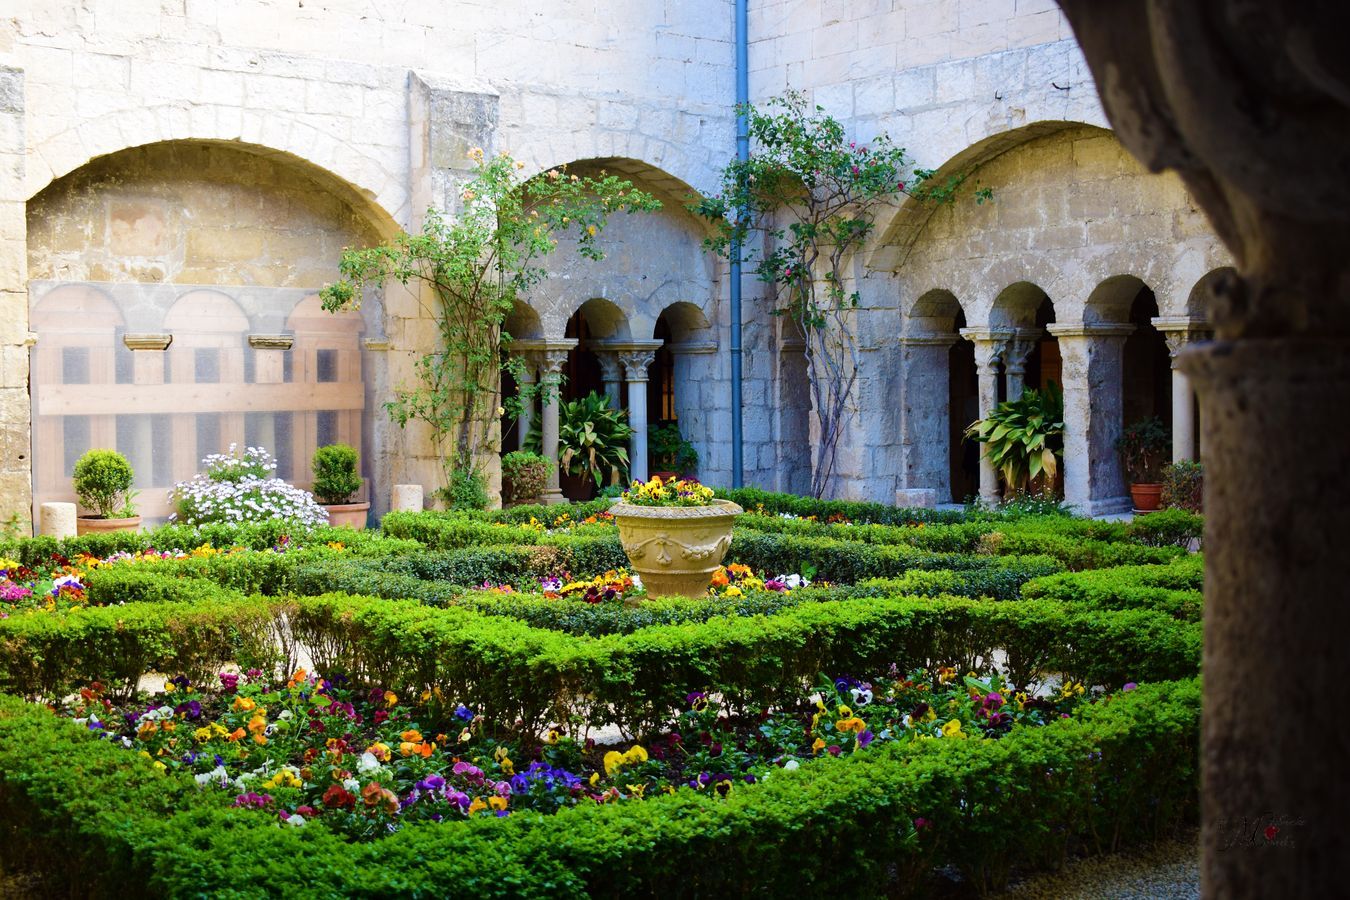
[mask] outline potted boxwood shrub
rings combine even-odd
[[[349,445],[339,443],[318,447],[311,462],[314,477],[313,494],[328,513],[330,524],[364,530],[370,505],[369,501],[351,502],[362,485],[364,480],[358,475],[359,453]]]
[[[1116,449],[1120,453],[1130,484],[1131,497],[1135,510],[1141,512],[1153,511],[1160,508],[1162,488],[1161,473],[1171,446],[1170,434],[1158,417],[1150,417],[1134,423],[1126,428],[1116,442]]]
[[[672,420],[664,422],[649,430],[648,439],[652,463],[653,477],[659,477],[664,480],[674,477],[692,477],[698,464],[698,452],[691,443],[683,438],[677,422]]]
[[[91,449],[82,455],[75,465],[73,472],[73,484],[79,503],[93,514],[76,518],[77,534],[117,531],[134,531],[140,527],[141,517],[137,515],[133,500],[135,493],[132,489],[134,471],[125,456],[111,449]]]
[[[645,483],[635,482],[610,509],[617,524],[622,547],[634,570],[639,573],[649,596],[679,595],[689,597],[704,596],[715,572],[731,545],[733,520],[744,511],[734,502],[714,498],[712,490],[694,480],[652,479]]]
[[[516,450],[502,456],[502,486],[503,500],[505,504],[536,503],[546,486],[549,463],[548,459],[539,454],[524,450]]]

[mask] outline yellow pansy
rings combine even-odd
[[[958,719],[952,719],[942,726],[942,736],[952,738],[961,738],[966,736],[962,731],[962,722]]]

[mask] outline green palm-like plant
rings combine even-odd
[[[1014,492],[1027,492],[1039,479],[1043,486],[1053,485],[1058,469],[1058,454],[1062,453],[1064,421],[1062,392],[1053,381],[1042,391],[1027,388],[1019,399],[1001,403],[985,418],[972,423],[965,431],[966,437],[985,444],[985,454]]]
[[[627,412],[610,407],[608,398],[593,391],[575,401],[561,401],[559,409],[559,462],[563,471],[571,475],[592,477],[599,487],[610,473],[617,472],[621,481],[626,479],[629,460],[626,446],[634,431],[627,423]],[[537,453],[542,453],[540,416],[536,414],[525,443],[525,449]]]

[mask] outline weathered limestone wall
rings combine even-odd
[[[155,144],[99,159],[50,186],[27,204],[29,277],[35,280],[57,280],[319,288],[335,279],[341,248],[377,241],[378,232],[335,193],[299,168],[225,145],[195,144]]]
[[[0,528],[12,523],[22,533],[30,527],[30,407],[28,399],[28,342],[24,205],[21,198],[25,167],[24,86],[22,72],[0,65]]]

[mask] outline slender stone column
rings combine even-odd
[[[517,421],[517,427],[520,446],[524,447],[538,405],[537,398],[531,390],[537,383],[538,358],[533,352],[520,353],[524,366],[519,379],[523,395],[522,408]]]
[[[1125,338],[1135,330],[1131,324],[1098,324],[1054,323],[1047,328],[1057,338],[1063,364],[1062,379],[1064,406],[1064,501],[1076,507],[1080,514],[1093,516],[1128,511],[1131,507],[1115,445],[1123,429],[1122,411],[1123,349]]]
[[[541,434],[541,453],[551,461],[542,501],[547,504],[557,504],[567,502],[561,493],[559,475],[559,416],[561,371],[567,360],[569,350],[577,344],[575,340],[547,342],[539,354],[539,381],[542,393]]]
[[[1179,354],[1188,344],[1207,338],[1209,333],[1203,320],[1184,317],[1155,317],[1151,321],[1155,328],[1164,334],[1171,360],[1172,384],[1172,406],[1173,462],[1196,459],[1198,451],[1195,430],[1195,396],[1189,378],[1179,366]]]
[[[1033,329],[1018,329],[1007,343],[1004,359],[1005,363],[1006,395],[1008,400],[1012,401],[1021,398],[1025,385],[1025,368],[1027,359],[1035,347],[1041,332]]]
[[[618,355],[624,371],[628,389],[629,424],[633,431],[630,441],[630,477],[634,480],[644,481],[648,478],[647,451],[647,397],[648,369],[655,357],[655,348],[649,349],[633,349],[622,351]]]
[[[997,382],[1000,362],[1011,333],[1004,331],[993,331],[977,329],[961,329],[960,335],[974,343],[980,419],[986,418],[997,405]],[[997,503],[1000,498],[998,473],[982,447],[979,460],[979,491],[981,499],[987,503]]]
[[[623,379],[622,365],[617,352],[605,350],[596,350],[595,354],[601,368],[604,392],[609,401],[612,408],[617,409],[622,408],[620,386]]]

